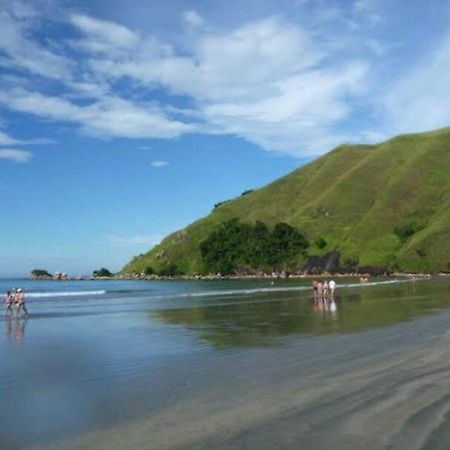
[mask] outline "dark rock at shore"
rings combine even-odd
[[[335,251],[321,256],[315,255],[309,256],[306,264],[303,269],[304,272],[308,274],[320,274],[325,272],[330,273],[337,273],[341,271],[340,258],[340,251]]]
[[[335,251],[321,256],[315,255],[309,256],[303,270],[305,274],[318,275],[326,273],[333,274],[348,274],[352,273],[357,274],[366,274],[374,276],[389,275],[389,271],[387,267],[361,266],[360,267],[357,260],[348,260],[342,263],[341,262],[341,255],[339,251]]]
[[[365,274],[373,276],[390,276],[390,272],[387,267],[380,266],[380,267],[365,266],[363,267],[359,267],[358,269],[358,273],[361,274]]]

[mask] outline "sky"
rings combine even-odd
[[[0,0],[0,276],[24,276],[36,267],[75,275],[88,274],[102,266],[117,272],[132,256],[144,252],[170,233],[209,213],[216,203],[264,185],[314,159],[342,143],[377,143],[400,133],[423,131],[450,125],[450,3],[440,0],[246,0],[225,2],[221,0],[97,0],[91,1],[47,0]]]

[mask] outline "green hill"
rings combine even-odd
[[[271,228],[278,222],[285,222],[300,231],[309,241],[308,256],[300,255],[297,260],[298,266],[310,266],[314,261],[323,266],[333,254],[340,256],[338,265],[341,269],[357,267],[388,268],[393,271],[450,271],[450,128],[432,132],[399,136],[378,145],[343,145],[271,184],[216,207],[210,215],[169,236],[160,244],[145,254],[136,257],[124,267],[122,273],[140,273],[150,267],[149,271],[178,271],[189,274],[207,270],[199,246],[223,223],[234,218],[246,223],[261,221]],[[323,258],[310,258],[315,255]]]

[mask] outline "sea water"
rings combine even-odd
[[[219,449],[232,448],[362,448],[413,448],[420,432],[422,448],[450,448],[450,439],[445,429],[448,404],[446,391],[450,373],[446,357],[450,316],[450,279],[377,279],[364,285],[353,279],[339,279],[334,299],[325,301],[314,299],[308,280],[150,281],[58,281],[1,279],[0,290],[22,287],[26,295],[30,318],[5,317],[1,319],[0,352],[0,449],[151,448]]]

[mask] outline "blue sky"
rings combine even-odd
[[[147,250],[164,236],[208,213],[215,203],[239,195],[242,191],[262,186],[343,142],[378,142],[399,133],[421,131],[450,125],[450,92],[448,78],[450,71],[450,5],[446,1],[396,0],[246,0],[239,2],[208,1],[98,0],[94,2],[39,0],[2,2],[0,9],[0,199],[3,211],[0,217],[0,276],[25,275],[35,267],[84,275],[103,265],[117,271],[134,255]]]

